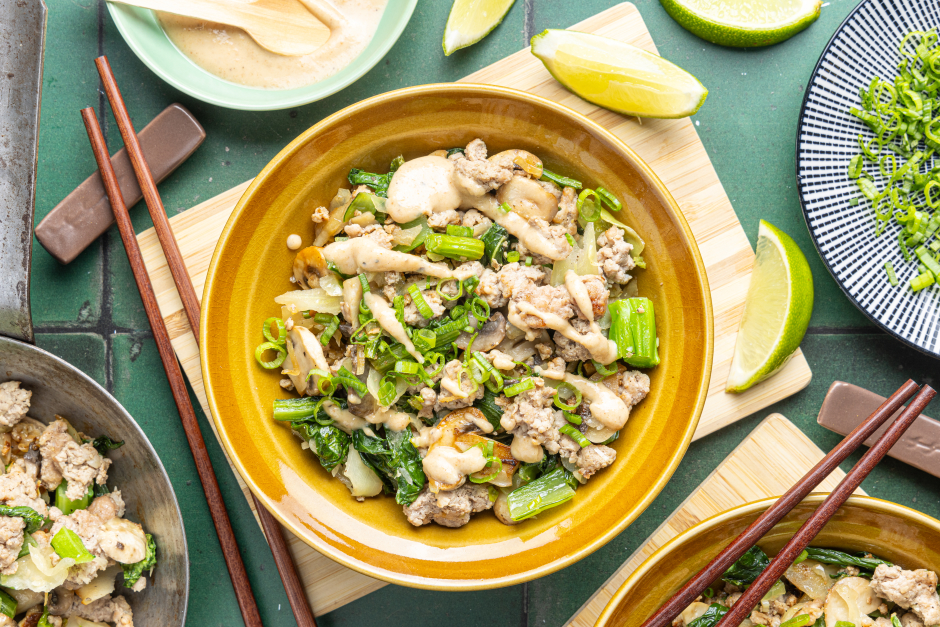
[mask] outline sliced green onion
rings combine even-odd
[[[424,369],[428,377],[433,377],[439,374],[443,371],[445,364],[445,358],[443,354],[439,353],[432,353],[427,357]],[[432,370],[428,368],[434,368]]]
[[[448,225],[446,228],[446,234],[448,235],[462,237],[473,237],[473,228],[468,226]]]
[[[459,237],[434,233],[429,233],[425,241],[425,246],[428,252],[437,254],[447,258],[477,260],[483,257],[485,250],[485,242],[471,237]]]
[[[582,418],[579,416],[568,411],[563,411],[563,415],[568,422],[575,425],[582,425]]]
[[[504,213],[510,213],[512,210],[511,206],[507,203],[504,202],[499,205],[499,209]]]
[[[780,627],[804,627],[808,625],[812,625],[815,621],[809,614],[801,614],[781,623]]]
[[[935,281],[940,277],[940,265],[925,247],[921,246],[915,250],[915,254],[924,266],[933,274]]]
[[[621,202],[610,192],[601,186],[595,189],[598,196],[599,196],[603,204],[612,211],[619,211],[623,208]]]
[[[508,263],[512,263],[520,261],[520,255],[518,251],[509,251],[505,256]]]
[[[96,558],[89,552],[78,535],[66,527],[62,527],[51,540],[51,544],[56,553],[63,559],[68,558],[74,559],[76,564],[88,563]]]
[[[581,448],[586,448],[592,444],[577,428],[570,424],[565,424],[559,428],[559,432],[567,435],[576,441]]]
[[[0,612],[12,619],[16,616],[18,603],[13,597],[3,590],[0,590]]]
[[[412,336],[412,340],[419,352],[425,353],[436,347],[437,343],[437,335],[433,330],[427,329],[417,329]]]
[[[543,168],[541,179],[553,182],[562,187],[571,187],[577,190],[583,189],[582,183],[578,181],[555,173]]]
[[[264,321],[262,330],[263,334],[267,342],[283,345],[286,343],[287,334],[283,320],[277,317],[271,317]],[[271,332],[271,325],[275,324],[278,332],[276,338]]]
[[[371,289],[369,285],[368,279],[364,273],[360,273],[358,276],[362,288],[363,294],[371,292]],[[365,302],[364,298],[361,303]]]
[[[489,319],[491,310],[489,304],[482,298],[476,296],[470,303],[469,313],[479,321],[484,322]]]
[[[425,300],[420,289],[417,284],[411,284],[408,288],[408,292],[412,299],[412,301],[420,314],[426,319],[430,319],[434,317],[434,312]]]
[[[591,189],[584,189],[579,194],[577,200],[577,207],[580,217],[587,222],[595,222],[600,218],[601,212],[601,201],[596,191]]]
[[[506,397],[512,397],[534,388],[535,386],[533,379],[530,377],[525,379],[508,387],[504,388],[503,392]]]
[[[910,280],[910,286],[913,292],[917,292],[935,283],[934,275],[930,272],[925,272]]]
[[[333,379],[337,385],[342,385],[347,388],[347,392],[351,390],[356,392],[359,396],[363,396],[368,393],[368,389],[365,383],[361,381],[350,371],[343,365]]]
[[[314,320],[316,323],[326,326],[320,337],[320,341],[323,346],[327,345],[333,337],[339,327],[339,318],[335,315],[322,313],[318,313],[314,316]]]
[[[417,374],[421,366],[417,362],[411,361],[399,361],[395,363],[394,372],[408,375]]]
[[[255,349],[254,356],[259,365],[266,369],[274,369],[280,367],[283,363],[287,356],[286,350],[282,345],[272,342],[264,342]],[[269,350],[277,351],[277,357],[272,361],[265,361],[263,358],[264,353]]]
[[[381,406],[386,407],[391,405],[394,400],[397,393],[396,386],[393,380],[386,374],[381,380],[378,393],[378,399]]]
[[[582,394],[575,386],[568,382],[562,382],[556,389],[557,393],[554,398],[554,404],[561,409],[567,411],[574,411],[582,404]],[[573,398],[574,402],[570,404],[565,402],[561,397],[564,392],[567,398]]]
[[[885,270],[887,274],[889,281],[892,286],[898,286],[898,281],[893,265],[889,262],[885,262]]]
[[[440,280],[437,285],[436,290],[437,294],[443,299],[449,301],[455,301],[462,297],[464,291],[462,282],[454,277],[449,277]],[[442,286],[450,281],[455,281],[458,288],[458,293],[454,296],[448,296],[442,292]]]
[[[849,178],[854,179],[858,179],[862,171],[863,165],[863,158],[861,154],[856,154],[858,155],[854,155],[850,161],[848,168]]]
[[[615,362],[608,366],[603,365],[597,361],[592,359],[592,363],[596,371],[605,377],[612,376],[618,372],[618,368]]]
[[[528,266],[532,266],[533,260],[531,256],[527,256],[525,260],[525,265]]]
[[[305,379],[307,382],[314,376],[319,377],[317,380],[317,386],[322,395],[329,396],[335,392],[336,386],[330,373],[324,370],[315,368],[310,370]]]
[[[577,244],[576,243],[573,237],[570,233],[565,233],[565,237],[567,242],[573,247]]]

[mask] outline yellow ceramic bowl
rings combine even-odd
[[[700,570],[777,499],[773,498],[749,503],[719,514],[679,534],[647,559],[620,587],[596,623],[596,627],[626,627],[639,626],[690,578]],[[940,521],[904,506],[865,496],[852,496],[816,537],[810,545],[852,551],[867,551],[908,568],[925,568],[940,572]],[[770,555],[775,555],[824,499],[826,494],[813,494],[797,506],[757,544]]]
[[[365,574],[399,584],[438,589],[480,589],[514,584],[553,572],[593,552],[620,532],[643,511],[670,478],[688,445],[705,401],[712,363],[713,334],[710,296],[703,264],[688,225],[664,185],[630,149],[595,123],[563,106],[515,90],[479,85],[446,84],[412,87],[381,95],[344,109],[311,128],[280,152],[251,184],[226,225],[210,265],[202,307],[202,369],[213,418],[228,455],[252,491],[283,524],[318,551]],[[262,341],[261,322],[280,311],[272,298],[292,288],[289,278],[294,253],[284,245],[288,234],[299,233],[308,244],[312,237],[311,209],[328,203],[352,166],[383,173],[396,155],[413,158],[443,147],[463,146],[480,136],[493,153],[513,147],[526,149],[542,157],[547,168],[584,181],[590,188],[602,184],[624,201],[623,219],[645,237],[648,270],[638,272],[640,292],[655,301],[663,364],[651,372],[652,394],[635,410],[615,446],[619,456],[614,466],[598,474],[567,504],[515,527],[504,526],[490,513],[481,514],[461,529],[410,526],[392,497],[356,502],[283,425],[272,421],[272,400],[290,396],[278,387],[279,374],[261,369],[253,359],[254,348]]]

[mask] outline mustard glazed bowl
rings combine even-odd
[[[629,627],[641,625],[683,585],[775,502],[776,497],[748,503],[719,514],[688,529],[664,545],[635,570],[613,596],[596,623],[596,627]],[[936,571],[940,568],[940,521],[910,508],[887,501],[866,496],[852,496],[848,500],[810,544],[815,546],[871,553],[909,569],[923,568]],[[828,494],[813,494],[806,498],[757,543],[769,555],[775,555],[822,502]]]
[[[674,199],[649,167],[619,139],[584,116],[548,100],[511,89],[474,84],[438,84],[406,88],[370,98],[330,116],[300,135],[270,162],[248,188],[226,224],[211,261],[202,302],[201,363],[211,413],[226,453],[254,495],[293,533],[326,556],[367,575],[401,585],[444,590],[485,589],[515,584],[552,573],[592,553],[632,523],[664,487],[687,449],[705,402],[712,367],[713,315],[704,266],[692,234]],[[650,372],[652,393],[636,408],[615,444],[617,462],[580,489],[572,501],[516,526],[506,526],[490,515],[477,516],[463,528],[412,527],[393,498],[380,497],[357,503],[284,426],[272,420],[272,401],[289,395],[278,386],[279,373],[260,369],[253,357],[262,322],[277,310],[272,298],[293,288],[289,279],[294,253],[284,245],[289,234],[298,233],[307,241],[312,237],[311,209],[328,204],[352,167],[383,173],[398,154],[409,160],[445,146],[463,146],[479,136],[493,154],[509,148],[522,148],[538,155],[549,169],[580,180],[592,188],[601,184],[624,201],[620,218],[639,232],[646,242],[647,269],[639,273],[639,290],[655,302],[662,364]]]

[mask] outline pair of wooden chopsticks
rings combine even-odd
[[[235,537],[192,404],[147,272],[135,234],[94,109],[86,107],[81,112],[99,169],[166,373],[200,477],[243,619],[247,627],[262,627],[262,623]],[[164,208],[114,76],[106,57],[101,55],[95,62],[166,258],[197,342],[199,338],[199,302],[165,213]],[[317,626],[278,523],[253,495],[256,512],[260,519],[297,622],[302,627]]]
[[[655,613],[643,623],[643,627],[666,627],[711,584],[715,581],[794,507],[914,395],[919,386],[909,379],[870,416],[733,541]],[[773,585],[832,517],[936,395],[933,389],[925,385],[910,404],[866,453],[810,517],[724,616],[717,627],[736,627],[747,617]]]

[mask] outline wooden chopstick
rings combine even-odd
[[[917,391],[918,385],[909,379],[867,419],[849,434],[788,491],[736,538],[703,569],[693,577],[648,619],[644,622],[642,627],[666,627],[710,585],[724,574],[726,570],[812,491],[853,452],[864,442]]]
[[[81,113],[98,166],[145,309],[200,478],[246,627],[263,627],[237,543],[189,395],[150,281],[127,209],[110,160],[110,155],[93,108],[85,108]]]
[[[926,384],[906,409],[889,427],[879,440],[870,448],[783,548],[736,602],[716,627],[735,627],[740,624],[815,537],[855,490],[900,438],[936,395],[936,391]]]
[[[105,55],[96,59],[96,65],[145,200],[191,327],[198,346],[200,336],[200,305],[168,219],[155,182],[144,155],[112,70]],[[303,586],[297,573],[279,523],[252,493],[255,508],[268,541],[297,623],[302,627],[316,627],[316,623]]]

